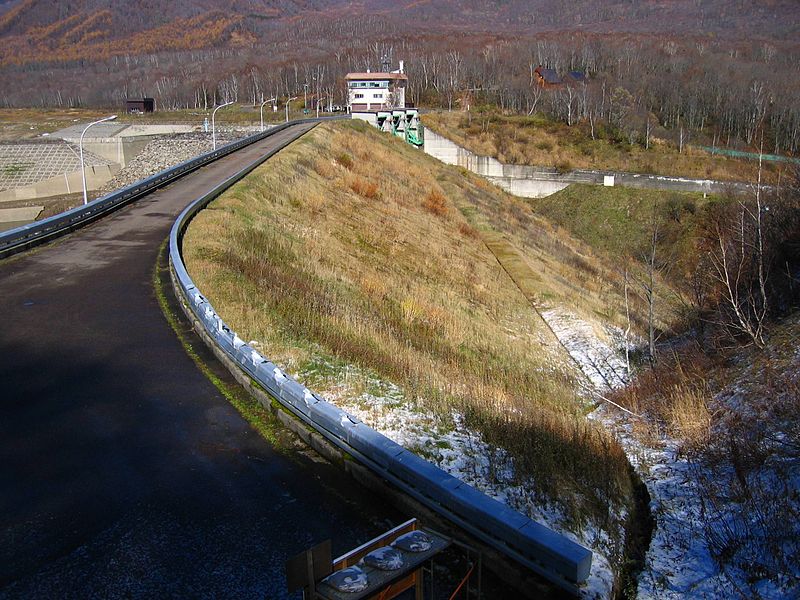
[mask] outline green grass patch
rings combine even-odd
[[[613,262],[624,264],[630,258],[642,265],[651,246],[654,226],[657,234],[657,254],[660,262],[668,263],[667,276],[675,287],[683,286],[682,275],[691,270],[696,262],[698,229],[703,227],[709,208],[722,200],[715,196],[705,197],[699,193],[682,193],[640,189],[574,184],[550,196],[528,202],[534,211],[561,227]]]
[[[21,174],[30,169],[32,165],[28,163],[13,163],[3,167],[2,170],[3,174],[7,176],[15,176]]]
[[[200,356],[194,347],[190,332],[182,325],[167,296],[166,286],[169,279],[166,255],[168,239],[159,247],[159,259],[153,272],[152,281],[158,303],[165,318],[189,356],[204,375],[252,427],[278,451],[286,452],[286,432],[272,413],[239,385],[228,383],[218,376]]]

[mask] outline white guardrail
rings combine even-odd
[[[177,219],[170,234],[169,254],[175,280],[191,310],[216,345],[235,363],[293,415],[321,434],[329,442],[342,450],[413,498],[493,548],[573,594],[577,594],[580,586],[589,576],[592,560],[591,551],[482,493],[407,450],[306,388],[239,338],[224,322],[193,282],[184,265],[181,253],[182,236],[191,219],[215,198],[287,144],[290,140],[190,204]]]

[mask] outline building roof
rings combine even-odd
[[[567,76],[569,78],[577,82],[585,82],[587,78],[584,72],[578,71],[570,71]]]
[[[561,79],[555,70],[539,66],[535,69],[535,73],[539,74],[539,76],[543,79],[545,83],[552,84],[556,84],[561,83]]]
[[[409,78],[404,73],[388,72],[378,72],[366,73],[360,72],[362,73],[348,73],[345,78],[347,80],[385,80],[389,79],[392,80],[406,80]]]

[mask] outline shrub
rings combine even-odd
[[[691,447],[702,447],[707,443],[711,425],[711,416],[708,406],[707,394],[702,385],[690,385],[686,383],[677,384],[668,397],[670,427],[676,435]]]
[[[370,199],[374,199],[378,198],[380,194],[377,184],[366,180],[360,177],[356,177],[349,184],[350,189],[361,196]]]
[[[555,168],[556,168],[558,172],[562,174],[567,173],[573,170],[573,166],[571,162],[567,159],[561,159],[555,164]]]
[[[342,154],[337,155],[335,159],[338,164],[351,171],[354,163],[353,158],[349,154],[345,153],[340,153]]]
[[[328,158],[317,158],[314,164],[314,170],[321,176],[327,179],[333,177],[335,173],[335,169]]]
[[[445,196],[437,190],[431,190],[428,194],[423,202],[423,208],[435,216],[442,217],[447,214],[448,210]]]
[[[474,238],[478,238],[478,231],[468,224],[462,222],[459,226],[459,232],[466,237]]]

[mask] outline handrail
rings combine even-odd
[[[176,289],[214,344],[243,371],[299,420],[314,429],[329,442],[411,497],[501,553],[544,577],[570,593],[577,594],[589,575],[592,561],[591,551],[480,492],[368,427],[361,421],[330,403],[299,383],[242,340],[220,317],[192,280],[182,259],[181,244],[184,232],[192,218],[213,200],[263,162],[293,140],[289,140],[189,204],[174,223],[169,240],[169,253]]]

